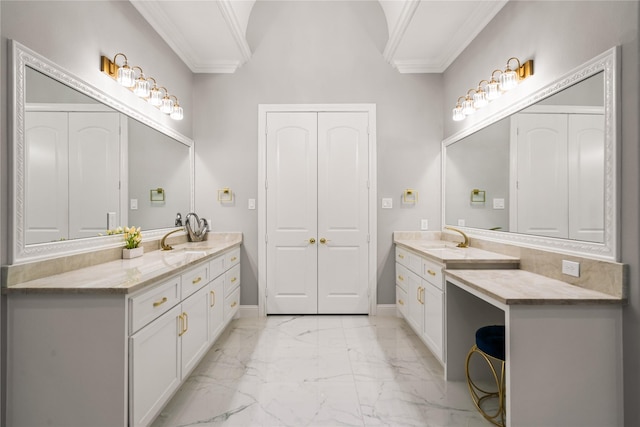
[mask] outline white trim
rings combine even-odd
[[[383,317],[398,317],[403,318],[403,316],[399,314],[399,313],[395,304],[379,304],[378,306],[377,304],[377,309],[376,316]]]
[[[259,309],[258,305],[240,305],[238,314],[238,318],[255,318],[259,317]]]
[[[403,38],[405,33],[410,25],[413,17],[417,9],[421,2],[421,0],[404,0],[404,5],[402,6],[402,10],[393,28],[390,32],[388,41],[383,52],[383,56],[386,61],[394,66],[393,58]]]
[[[445,139],[442,143],[441,169],[442,173],[441,215],[443,226],[446,225],[445,207],[446,181],[446,150],[448,146],[496,122],[536,103],[597,73],[604,72],[605,162],[605,182],[604,243],[597,243],[545,237],[508,232],[495,231],[464,227],[458,227],[471,236],[501,243],[513,244],[526,247],[600,259],[619,261],[620,255],[620,151],[619,147],[620,117],[618,113],[620,98],[620,47],[616,46],[571,71],[544,87]]]
[[[266,125],[267,112],[367,112],[369,116],[369,231],[370,238],[369,247],[369,315],[377,315],[377,276],[376,272],[377,260],[377,211],[376,207],[377,181],[376,104],[259,104],[258,109],[258,256],[258,298],[259,316],[266,316],[266,240]]]
[[[251,51],[242,28],[240,24],[231,0],[218,0],[217,3],[229,30],[231,33],[237,46],[242,58],[238,65],[241,66],[251,58]]]
[[[26,245],[24,239],[25,215],[24,211],[25,199],[24,176],[25,172],[24,155],[25,143],[24,126],[26,106],[26,67],[28,66],[57,81],[87,96],[152,128],[189,147],[190,177],[191,181],[190,196],[191,204],[190,209],[194,210],[194,141],[131,107],[124,102],[90,85],[78,77],[51,61],[14,40],[10,40],[9,84],[10,132],[12,139],[9,149],[10,168],[9,175],[10,182],[9,191],[10,208],[9,225],[9,243],[8,264],[15,264],[59,257],[122,246],[121,236],[106,236]],[[144,231],[145,241],[160,239],[170,228]]]

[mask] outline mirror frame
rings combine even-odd
[[[14,40],[9,40],[10,60],[9,64],[10,92],[9,106],[11,117],[10,121],[12,141],[9,145],[10,212],[9,219],[9,264],[17,264],[31,261],[42,260],[122,246],[122,236],[97,236],[93,238],[86,238],[26,245],[24,240],[25,218],[25,189],[24,185],[25,167],[25,137],[24,133],[26,98],[26,70],[27,66],[57,81],[110,107],[119,112],[148,126],[189,147],[190,181],[190,210],[194,211],[194,168],[195,160],[193,140],[141,113],[114,97],[92,86],[63,68]],[[143,230],[145,241],[160,239],[168,231],[175,227],[169,227],[161,229]]]
[[[604,203],[604,242],[600,243],[554,238],[501,231],[496,231],[451,225],[462,230],[470,236],[496,242],[558,252],[607,260],[619,261],[620,229],[620,150],[618,146],[620,127],[620,120],[618,112],[620,95],[620,67],[619,63],[620,47],[616,46],[595,57],[544,87],[443,140],[442,145],[442,176],[441,215],[443,226],[446,225],[445,207],[446,197],[446,151],[448,146],[486,127],[600,72],[604,72],[605,161]]]

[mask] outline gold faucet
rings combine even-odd
[[[465,242],[461,242],[457,244],[457,247],[462,248],[468,248],[469,246],[469,239],[467,235],[462,231],[456,228],[448,226],[446,226],[443,228],[450,230],[460,233],[463,237]]]
[[[176,229],[169,232],[163,236],[160,243],[161,249],[161,250],[165,251],[167,250],[171,250],[174,248],[170,245],[166,244],[166,240],[168,236],[179,231],[183,231],[185,227],[181,227],[181,228]]]

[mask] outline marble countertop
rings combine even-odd
[[[465,264],[507,264],[505,267],[510,264],[513,268],[517,268],[519,263],[518,258],[471,247],[463,248],[458,248],[456,242],[440,240],[416,239],[409,239],[394,237],[394,243],[416,252],[425,257],[444,264],[448,267],[450,263],[456,265]]]
[[[567,305],[590,304],[621,304],[625,300],[604,293],[569,284],[565,282],[522,270],[516,269],[494,270],[445,270],[446,279],[453,279],[503,304],[510,305]]]
[[[223,238],[175,245],[173,250],[169,251],[158,250],[146,253],[142,257],[131,259],[122,259],[21,283],[10,285],[2,289],[3,294],[63,293],[86,294],[128,294],[139,290],[156,282],[180,273],[195,264],[214,257],[242,243],[242,233],[225,233]]]

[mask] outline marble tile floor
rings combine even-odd
[[[224,426],[323,426],[490,426],[474,408],[465,383],[443,381],[443,368],[403,320],[395,317],[353,316],[270,316],[265,318],[243,318],[234,320],[180,389],[155,420],[151,427]]]

